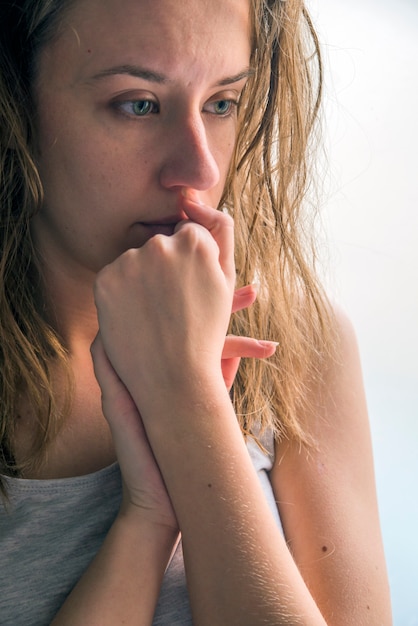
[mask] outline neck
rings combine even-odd
[[[63,340],[66,347],[71,354],[79,352],[81,347],[89,348],[98,330],[97,312],[94,301],[93,288],[95,275],[91,273],[82,275],[78,273],[63,272],[60,267],[50,267],[47,270],[43,269],[45,296],[45,308],[47,320]]]

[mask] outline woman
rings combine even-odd
[[[391,624],[388,591],[378,518],[366,410],[356,347],[349,324],[331,311],[310,267],[306,243],[302,246],[301,205],[308,184],[306,159],[319,99],[312,88],[318,75],[307,37],[317,44],[306,10],[299,0],[283,2],[136,0],[31,0],[1,3],[2,85],[2,389],[1,440],[4,507],[1,511],[2,588],[0,614],[1,624],[241,624]],[[262,361],[244,360],[236,375],[240,357],[272,357]]]

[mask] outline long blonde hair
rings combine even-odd
[[[244,360],[234,383],[233,398],[236,410],[244,430],[249,432],[258,424],[273,427],[277,438],[290,437],[308,445],[313,443],[299,417],[309,403],[309,390],[320,378],[323,358],[332,351],[334,335],[331,311],[316,272],[316,253],[313,223],[315,209],[306,197],[313,180],[310,176],[317,135],[322,86],[322,64],[318,40],[309,15],[302,0],[273,1],[255,0],[253,66],[256,72],[242,102],[241,121],[242,126],[224,200],[236,224],[236,260],[238,285],[257,283],[259,292],[258,299],[252,307],[233,315],[231,333],[272,339],[279,342],[275,356],[266,361]]]
[[[278,437],[293,437],[302,442],[308,440],[298,417],[306,395],[305,387],[319,375],[320,355],[331,345],[327,303],[315,273],[315,254],[303,208],[310,179],[308,175],[321,91],[321,60],[317,38],[302,0],[250,0],[253,21],[252,66],[255,71],[246,88],[240,104],[239,135],[221,205],[233,215],[236,227],[237,286],[255,282],[260,286],[257,302],[250,308],[233,315],[230,332],[279,341],[277,354],[266,362],[243,360],[232,390],[233,401],[243,430],[248,433],[258,424],[273,427]],[[42,204],[42,185],[32,157],[32,120],[26,111],[33,111],[31,87],[38,51],[58,33],[59,20],[72,2],[68,0],[23,0],[2,2],[0,9],[0,354],[0,474],[21,475],[37,466],[44,459],[48,445],[62,419],[51,377],[51,363],[62,363],[67,370],[65,345],[44,319],[42,307],[42,280],[30,234],[30,219]],[[39,424],[30,455],[18,465],[13,458],[13,439],[19,395],[24,392],[34,409]]]

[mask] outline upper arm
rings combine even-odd
[[[339,313],[336,317],[337,329],[337,355],[326,364],[322,381],[311,390],[311,408],[302,417],[305,428],[314,438],[317,445],[308,451],[291,442],[277,444],[275,464],[270,474],[287,542],[297,564],[311,592],[329,624],[378,626],[391,624],[390,601],[378,514],[370,433],[360,364],[356,340],[351,324]]]

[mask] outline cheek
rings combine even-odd
[[[58,194],[63,198],[87,196],[100,196],[112,189],[115,181],[121,180],[126,169],[123,165],[121,158],[117,151],[108,149],[96,136],[92,136],[91,130],[74,125],[67,127],[59,127],[50,122],[42,127],[43,132],[39,139],[39,152],[37,161],[46,196]]]
[[[232,122],[228,124],[219,124],[219,128],[211,131],[208,140],[211,152],[215,159],[222,177],[224,177],[228,171],[235,147],[237,137],[236,124]]]
[[[235,148],[236,142],[236,135],[235,131],[231,131],[230,133],[226,133],[220,145],[216,151],[215,158],[218,164],[220,174],[222,190],[223,190],[230,167]]]

